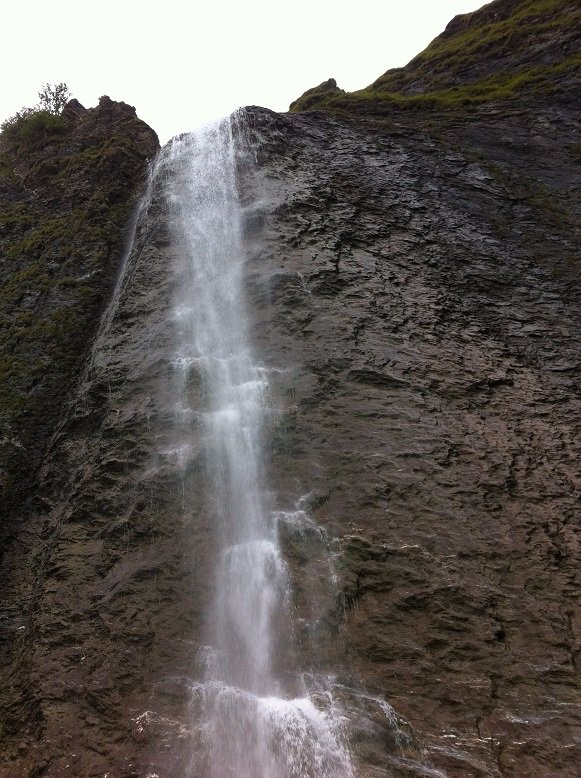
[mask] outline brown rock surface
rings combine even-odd
[[[29,656],[38,634],[29,629],[45,572],[40,566],[50,549],[49,534],[38,517],[41,496],[38,486],[38,470],[51,435],[76,387],[84,361],[117,276],[129,230],[130,215],[143,186],[147,161],[158,149],[157,135],[137,117],[134,108],[103,97],[96,108],[85,109],[75,100],[70,101],[60,117],[37,114],[0,135],[0,313],[2,320],[0,335],[0,536],[2,540],[0,626],[1,683],[0,688],[0,774],[8,776],[41,774],[44,757],[51,750],[45,741],[41,756],[27,757],[27,731],[39,721],[38,677],[52,673],[53,666],[33,669]]]
[[[572,170],[536,153],[528,171],[559,206],[562,220],[514,190],[520,127],[513,117],[512,144],[497,147],[503,162],[409,129],[382,135],[315,114],[287,118],[253,108],[248,113],[250,133],[259,144],[258,176],[245,167],[240,184],[247,206],[248,286],[253,306],[256,349],[273,372],[272,403],[278,410],[269,433],[271,482],[281,509],[297,504],[324,529],[292,528],[282,537],[295,580],[297,615],[297,661],[317,676],[330,675],[349,716],[359,775],[574,776],[577,770],[578,626],[577,464],[579,407],[577,374],[579,305],[564,205],[576,181]],[[204,505],[203,468],[195,449],[184,474],[172,449],[172,332],[167,316],[173,293],[175,248],[170,240],[164,205],[155,191],[128,262],[127,271],[68,420],[56,437],[43,474],[44,509],[29,526],[29,567],[35,574],[35,599],[19,643],[24,690],[18,713],[27,712],[28,736],[19,728],[6,775],[121,775],[180,775],[189,746],[187,688],[195,669],[212,555],[212,535]],[[334,596],[328,581],[330,560],[338,577]]]
[[[0,538],[11,535],[14,516],[29,492],[50,433],[59,416],[68,385],[75,379],[116,277],[127,234],[128,219],[143,183],[146,161],[155,154],[159,144],[155,133],[135,115],[135,108],[103,96],[96,108],[86,109],[76,100],[70,100],[59,117],[40,111],[4,129],[0,137],[0,309],[3,324],[0,339],[0,488],[3,497],[0,512]]]
[[[269,289],[271,326],[258,326],[266,359],[286,368],[279,391],[293,398],[292,460],[275,456],[278,477],[291,489],[296,481],[322,495],[316,521],[337,537],[344,611],[342,625],[353,679],[375,694],[383,694],[416,732],[417,758],[449,775],[574,776],[578,770],[579,694],[579,329],[578,262],[572,234],[579,174],[557,155],[543,155],[545,145],[560,146],[558,121],[547,132],[524,126],[516,115],[471,131],[469,143],[458,135],[456,146],[408,129],[385,137],[320,116],[264,120],[273,149],[264,155],[269,184],[280,199],[258,240],[255,285]],[[279,131],[278,148],[293,148],[291,155],[277,155],[274,128]],[[523,194],[526,190],[545,194],[542,203]],[[495,128],[506,140],[491,144]],[[520,148],[529,147],[524,164]]]
[[[240,164],[240,195],[246,207],[247,276],[256,351],[272,371],[272,422],[268,430],[270,480],[277,509],[295,511],[298,523],[285,525],[281,539],[294,579],[296,615],[294,662],[314,680],[327,677],[345,711],[359,776],[575,777],[579,766],[579,420],[579,260],[575,229],[579,214],[579,97],[574,91],[553,98],[484,106],[470,115],[355,120],[314,113],[283,116],[258,108],[247,109],[247,133],[257,154],[257,167]],[[213,555],[198,431],[192,426],[192,452],[184,466],[174,445],[171,304],[178,279],[166,207],[156,187],[136,231],[133,249],[71,403],[44,459],[38,498],[30,507],[9,556],[12,576],[4,613],[10,615],[2,697],[2,778],[79,776],[120,778],[183,775],[192,747],[187,688],[196,675]]]

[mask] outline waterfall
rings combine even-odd
[[[267,496],[274,486],[268,482],[262,431],[270,408],[268,372],[252,349],[248,306],[245,297],[245,255],[242,228],[242,211],[237,192],[237,158],[245,150],[241,114],[176,139],[163,150],[158,170],[165,171],[165,190],[171,221],[171,238],[178,247],[177,290],[173,316],[176,333],[174,364],[178,385],[176,413],[183,423],[175,451],[202,446],[207,504],[211,507],[215,546],[213,595],[207,605],[204,673],[192,682],[191,726],[195,736],[188,778],[348,778],[353,774],[349,754],[341,736],[342,718],[330,695],[309,695],[296,668],[290,682],[286,655],[292,643],[289,572],[281,553],[277,528],[277,514]],[[186,420],[196,417],[196,441]]]

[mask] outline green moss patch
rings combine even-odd
[[[385,116],[395,109],[414,110],[460,110],[485,103],[513,100],[526,96],[542,96],[558,91],[566,93],[567,85],[578,78],[581,62],[576,39],[581,30],[581,11],[577,3],[554,0],[525,0],[514,8],[510,15],[503,14],[504,3],[494,3],[459,19],[450,32],[443,33],[405,67],[388,71],[367,88],[350,93],[343,93],[339,90],[327,91],[319,87],[309,91],[290,106],[291,111],[320,110],[338,113]]]
[[[4,487],[0,503],[8,514],[26,496],[43,450],[85,356],[101,310],[116,273],[116,261],[122,252],[124,228],[143,174],[145,158],[157,150],[156,135],[138,120],[130,107],[108,101],[101,112],[100,107],[66,120],[42,111],[18,115],[3,127],[0,139],[0,318],[3,325],[0,329],[0,487]],[[0,539],[4,528],[0,520]]]

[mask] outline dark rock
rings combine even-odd
[[[67,659],[62,666],[31,669],[28,650],[39,638],[32,626],[34,594],[45,575],[32,559],[50,538],[52,529],[34,520],[42,496],[38,488],[38,469],[59,419],[76,391],[76,385],[102,313],[117,276],[131,224],[129,217],[143,186],[147,161],[159,147],[155,133],[135,116],[134,109],[112,101],[88,110],[72,99],[59,117],[43,124],[35,115],[0,137],[0,313],[3,325],[0,337],[0,487],[2,491],[0,517],[2,600],[0,608],[0,640],[4,666],[12,666],[12,674],[2,673],[0,702],[3,737],[2,776],[37,775],[38,756],[29,754],[14,764],[10,754],[25,750],[30,723],[38,720],[38,701],[31,690],[37,677],[54,672],[55,679],[71,679]],[[78,680],[65,680],[53,703],[61,716],[69,704]],[[76,562],[54,558],[47,569],[55,582],[65,579]],[[81,551],[96,564],[101,563],[101,545],[93,539]],[[73,610],[78,616],[84,607],[73,594]],[[55,494],[46,496],[46,504],[59,500]],[[49,642],[58,642],[60,624]]]
[[[289,110],[305,110],[315,105],[319,102],[320,98],[332,95],[341,95],[346,93],[338,87],[335,79],[331,78],[316,87],[309,89],[299,98],[291,104]]]
[[[252,124],[266,141],[261,155],[273,203],[261,236],[262,275],[267,286],[275,271],[300,276],[302,284],[257,306],[257,341],[268,365],[294,365],[278,388],[281,404],[290,391],[297,410],[291,432],[292,459],[280,448],[272,465],[279,483],[290,492],[297,482],[328,495],[314,516],[331,537],[336,536],[342,644],[318,652],[322,667],[338,669],[347,652],[350,684],[386,699],[415,735],[403,745],[382,745],[376,731],[366,739],[360,730],[370,725],[354,722],[363,775],[421,775],[431,766],[447,775],[575,775],[579,755],[574,733],[581,722],[570,703],[578,696],[579,616],[575,580],[580,559],[575,518],[579,493],[573,465],[580,453],[576,430],[581,417],[578,377],[579,263],[571,242],[579,177],[559,150],[579,142],[577,119],[563,112],[562,135],[555,137],[554,125],[530,138],[530,118],[523,106],[520,114],[472,125],[469,135],[373,128],[306,113],[275,124],[268,114],[252,113]],[[533,119],[538,128],[554,108],[549,105]],[[321,295],[321,274],[329,278]]]
[[[70,121],[74,121],[80,117],[81,115],[85,113],[87,109],[76,99],[72,99],[67,102],[61,114],[61,118]]]
[[[247,134],[254,140],[260,175],[242,165],[239,186],[247,211],[248,284],[255,351],[272,370],[271,401],[277,412],[268,431],[269,479],[280,503],[281,542],[293,577],[297,635],[289,665],[309,668],[304,681],[316,697],[316,678],[327,677],[346,714],[360,777],[578,775],[580,611],[578,517],[580,293],[577,243],[580,131],[575,92],[554,97],[522,95],[508,105],[486,104],[470,115],[386,116],[370,111],[341,117],[315,112],[282,116],[259,108],[247,109]],[[168,237],[166,206],[154,191],[147,218],[138,226],[124,276],[83,372],[43,358],[50,340],[11,341],[43,369],[17,372],[15,387],[43,411],[26,428],[19,410],[5,444],[20,457],[23,486],[35,499],[15,513],[4,575],[2,651],[2,777],[184,775],[192,749],[190,689],[200,655],[212,560],[212,533],[194,422],[191,458],[184,464],[172,450],[171,399],[167,394],[173,342],[165,320],[175,281],[168,274],[177,250]],[[68,154],[82,154],[66,188],[49,168],[60,156],[58,138],[42,138],[32,162],[14,154],[11,164],[21,183],[0,179],[7,222],[6,250],[28,236],[56,274],[69,239],[29,231],[104,187],[107,210],[143,166],[145,154],[130,162],[105,142],[112,117],[137,146],[155,140],[128,107],[104,101],[78,117]],[[92,243],[84,232],[76,250],[80,274],[101,297],[82,320],[83,344],[65,334],[77,366],[88,348],[118,264],[104,261],[101,234]],[[10,310],[25,315],[76,300],[18,276]],[[445,41],[481,24],[506,22],[521,5],[502,0],[449,27]],[[18,273],[34,268],[32,253],[24,254]],[[38,193],[41,211],[32,211],[30,191]],[[292,522],[282,514],[295,505]]]
[[[3,171],[0,175],[0,252],[2,257],[0,307],[4,327],[0,340],[0,398],[3,406],[0,431],[0,460],[3,470],[3,492],[0,536],[5,538],[28,491],[50,434],[80,366],[117,272],[127,231],[128,216],[143,183],[145,164],[159,146],[154,132],[136,117],[133,108],[105,99],[98,108],[86,110],[77,100],[70,100],[59,118],[35,137],[25,134],[26,122],[19,134],[4,133],[0,138]]]

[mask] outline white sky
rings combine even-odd
[[[307,89],[333,76],[340,87],[350,91],[366,86],[391,67],[403,66],[439,34],[454,15],[471,11],[483,5],[485,0],[245,0],[209,0],[205,2],[174,0],[152,3],[147,0],[23,0],[4,4],[2,19],[0,122],[24,105],[34,105],[41,83],[66,81],[73,95],[89,108],[104,94],[135,106],[139,116],[155,129],[162,140],[226,114],[242,105],[259,105],[285,112],[290,102]]]

